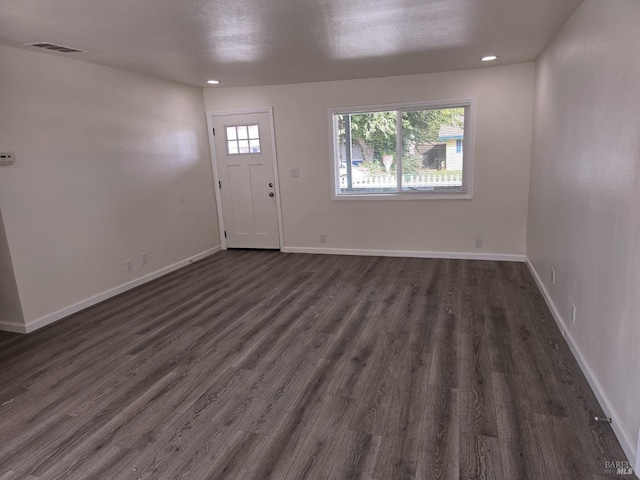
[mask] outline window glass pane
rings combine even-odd
[[[395,165],[397,130],[397,111],[392,111],[343,114],[335,115],[336,135],[338,142],[338,149],[336,162],[339,179],[339,193],[346,194],[360,194],[393,193],[397,191],[397,175]]]
[[[227,141],[227,150],[229,155],[256,153],[261,153],[261,148],[259,136],[259,125],[237,125],[226,127]]]
[[[463,152],[461,147],[464,135],[464,118],[465,108],[455,108],[433,109],[402,112],[402,191],[428,191],[438,189],[458,189],[462,188],[463,158]]]
[[[248,125],[248,130],[249,138],[252,139],[259,139],[259,130],[258,125],[250,125],[249,127]]]
[[[249,141],[247,140],[239,140],[238,143],[239,153],[249,153]]]

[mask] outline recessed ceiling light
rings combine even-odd
[[[220,81],[216,80],[208,80],[207,83],[209,84],[216,85],[220,83]]]
[[[484,62],[496,60],[498,57],[495,55],[487,55],[489,56],[485,56],[480,59]]]

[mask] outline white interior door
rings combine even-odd
[[[253,248],[280,249],[274,161],[271,134],[270,115],[266,112],[242,114],[213,116],[212,121],[220,192],[227,246],[229,248]]]

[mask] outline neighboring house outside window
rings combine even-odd
[[[440,129],[438,137],[438,140],[446,144],[446,167],[450,170],[462,170],[463,160],[463,149],[464,127],[453,125],[443,125]]]

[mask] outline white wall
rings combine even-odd
[[[524,256],[535,64],[528,63],[509,66],[433,74],[371,79],[245,88],[205,88],[206,111],[210,112],[273,106],[283,212],[285,247],[358,249],[481,254],[486,253]],[[331,147],[327,109],[333,107],[442,99],[476,98],[475,137],[475,183],[473,200],[381,201],[331,201],[330,194]],[[480,237],[484,242],[483,250],[474,249],[474,239]],[[300,172],[300,178],[290,178],[290,169],[296,167]],[[327,244],[320,243],[320,233],[327,234]]]
[[[527,255],[540,278],[567,331],[567,336],[609,415],[614,417],[614,428],[628,455],[633,458],[640,421],[640,202],[640,65],[638,59],[640,4],[637,0],[586,0],[549,46],[538,61],[528,228]],[[569,311],[572,303],[577,307],[577,323],[571,324]],[[551,285],[550,268],[557,271],[556,285]]]
[[[0,168],[0,202],[25,322],[39,324],[57,312],[213,248],[219,244],[219,239],[204,110],[201,90],[150,77],[41,53],[0,46],[0,151],[15,152],[16,165]],[[131,273],[125,272],[124,259],[133,259],[134,267]],[[148,252],[149,264],[142,267],[139,253]]]
[[[0,323],[16,325],[23,324],[23,319],[21,306],[8,245],[1,212],[0,210]]]

